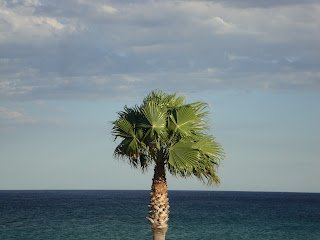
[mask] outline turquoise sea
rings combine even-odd
[[[105,240],[119,239],[146,240],[152,239],[149,221],[145,218],[148,212],[149,191],[0,191],[0,240],[6,240],[17,239],[21,240],[28,239],[36,240],[51,239],[76,239]],[[320,240],[320,193],[285,193],[251,192],[197,191],[169,191],[170,211],[169,229],[167,233],[167,240],[173,239],[212,240],[226,239],[235,240],[244,239],[265,240],[270,239],[289,240]]]

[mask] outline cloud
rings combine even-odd
[[[285,6],[300,5],[309,4],[313,4],[317,3],[317,0],[306,0],[302,1],[298,0],[272,0],[266,1],[258,0],[245,0],[241,1],[233,0],[217,0],[216,2],[222,3],[221,4],[229,7],[244,8],[273,8]]]
[[[117,12],[117,9],[114,8],[108,5],[104,4],[100,6],[97,6],[97,10],[100,11],[102,11],[104,13],[110,13],[112,14]]]
[[[208,24],[209,24],[214,28],[214,32],[216,32],[218,34],[222,34],[235,32],[237,29],[237,28],[234,24],[225,22],[222,18],[218,17],[215,17],[209,20],[208,19]]]
[[[11,120],[15,121],[21,119],[23,115],[19,112],[15,111],[11,111],[6,108],[2,107],[0,107],[0,118],[3,120],[9,120],[9,121]]]
[[[0,39],[0,43],[5,43],[12,42],[20,44],[26,43],[29,44],[45,44],[53,38],[58,37],[71,31],[75,30],[75,26],[71,24],[66,25],[61,22],[55,17],[34,15],[34,11],[42,5],[36,1],[24,1],[19,4],[14,5],[7,2],[2,2],[1,4],[0,13],[1,17],[0,22],[0,31],[3,33]]]
[[[60,119],[44,118],[37,118],[29,116],[24,109],[16,110],[9,109],[5,107],[0,107],[0,126],[7,126],[5,127],[12,126],[17,126],[23,124],[27,124],[48,125],[60,125],[64,123],[64,121]]]
[[[70,0],[68,1],[1,1],[0,20],[0,100],[87,99],[125,97],[131,92],[147,91],[157,88],[187,91],[200,91],[204,89],[263,89],[267,90],[290,89],[319,89],[320,75],[319,67],[320,57],[315,50],[320,48],[319,43],[320,5],[313,1],[302,2],[292,1],[268,1],[264,3],[260,1],[134,1],[90,1]]]

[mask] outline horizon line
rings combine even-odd
[[[262,193],[297,193],[316,194],[320,194],[320,192],[314,192],[294,191],[266,191],[256,190],[258,191],[252,190],[187,190],[175,189],[171,189],[173,190],[168,190],[168,192],[176,191],[195,192],[243,192]],[[149,191],[151,190],[145,189],[0,189],[0,193],[2,191]]]

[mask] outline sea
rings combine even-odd
[[[39,240],[55,239],[76,240],[84,239],[93,240],[149,240],[153,238],[149,222],[146,218],[148,213],[149,191],[79,190],[73,190],[51,191],[0,191],[0,240],[26,239]],[[170,211],[166,240],[237,240],[242,239],[265,240],[272,239],[287,240],[320,240],[320,193],[291,193],[269,192],[235,192],[213,191],[169,191]]]

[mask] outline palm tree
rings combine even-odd
[[[221,183],[216,173],[220,162],[224,157],[224,152],[219,143],[215,141],[214,137],[206,132],[209,128],[207,119],[208,115],[208,104],[203,102],[185,103],[185,97],[174,94],[171,95],[158,90],[155,90],[148,95],[140,106],[137,105],[131,108],[125,106],[123,111],[118,113],[118,119],[112,123],[113,127],[112,132],[115,140],[120,137],[121,141],[114,151],[114,155],[118,158],[122,158],[128,160],[129,164],[134,167],[139,168],[143,171],[147,170],[148,166],[154,164],[154,175],[150,194],[149,217],[154,240],[164,240],[168,226],[169,204],[167,196],[166,170],[170,173],[176,176],[187,177],[194,176],[209,185]]]

